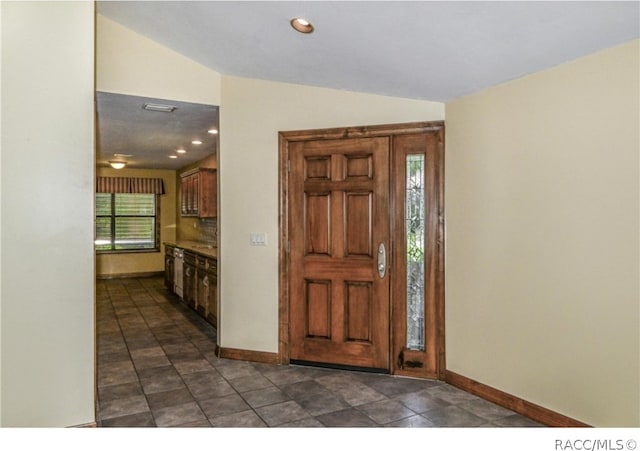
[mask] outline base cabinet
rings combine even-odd
[[[165,246],[165,268],[164,279],[165,285],[170,292],[174,292],[174,256],[174,247],[170,246]]]
[[[195,309],[197,292],[196,278],[197,274],[196,261],[196,255],[185,250],[184,255],[183,287],[183,299],[186,304]]]
[[[207,277],[206,273],[199,270],[197,274],[197,279],[196,283],[197,289],[197,293],[196,304],[195,309],[201,316],[206,317],[206,311],[208,306],[206,298],[206,292],[208,288]]]
[[[184,253],[182,298],[184,302],[198,313],[207,321],[217,327],[218,306],[217,297],[217,259],[200,255],[185,249]],[[165,283],[170,292],[175,292],[174,282],[175,272],[174,247],[165,245]]]
[[[196,309],[199,314],[209,322],[217,327],[217,261],[213,259],[199,256],[197,259],[197,292]]]
[[[208,280],[207,289],[207,297],[208,307],[205,319],[212,324],[217,327],[217,276],[215,275]]]

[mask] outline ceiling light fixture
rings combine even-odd
[[[133,155],[127,154],[114,153],[115,158],[116,157],[123,158],[129,158],[133,157]]]
[[[175,106],[171,105],[167,105],[151,103],[146,103],[143,105],[143,109],[150,111],[167,112],[173,112],[176,108]]]
[[[209,132],[207,133],[212,134],[218,134],[218,130],[214,129],[211,129],[207,131]]]
[[[175,155],[170,155],[169,158],[174,159],[176,159],[179,158]]]
[[[175,151],[180,154],[185,154],[187,151],[183,149],[179,149]]]
[[[109,161],[109,165],[110,164],[112,168],[117,169],[121,169],[125,167],[127,163],[126,162],[116,161]]]
[[[194,140],[193,139],[192,144],[197,145],[203,144],[202,143],[202,141],[198,140]]]
[[[290,23],[293,28],[297,31],[301,33],[308,34],[313,32],[314,28],[312,24],[307,20],[303,18],[298,18],[291,19]]]

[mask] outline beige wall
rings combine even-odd
[[[220,105],[220,74],[102,16],[97,14],[96,25],[96,89],[100,91],[155,98],[214,105]]]
[[[160,195],[160,218],[161,232],[160,243],[176,240],[176,171],[168,170],[132,169],[126,168],[118,170],[102,167],[97,170],[98,176],[124,177],[163,178],[166,195]],[[161,246],[161,252],[126,253],[120,254],[96,254],[96,270],[98,276],[143,273],[164,271],[164,247]]]
[[[640,426],[639,243],[639,49],[637,40],[446,104],[446,321],[447,365],[448,369],[595,426]]]
[[[61,427],[94,422],[94,265],[93,244],[94,166],[93,134],[94,50],[94,2],[1,2],[2,62],[2,129],[1,148],[2,264],[0,278],[2,284],[1,317],[1,377],[2,427]]]
[[[224,347],[270,352],[278,351],[278,132],[289,130],[394,123],[444,119],[444,107],[443,103],[411,100],[225,76],[222,79],[222,96],[219,163],[220,191],[219,251],[220,269],[220,319],[219,342]],[[267,247],[249,247],[250,232],[267,232]]]

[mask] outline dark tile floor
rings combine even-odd
[[[217,331],[164,288],[162,277],[134,279],[104,280],[97,281],[98,403],[98,426],[103,427],[491,427],[527,427],[540,425],[524,417],[439,381],[413,379],[376,374],[296,366],[281,366],[216,358],[214,351]]]

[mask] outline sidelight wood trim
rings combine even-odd
[[[278,359],[278,363],[283,364],[289,364],[289,290],[288,285],[289,277],[289,252],[290,248],[288,224],[288,200],[289,170],[290,170],[288,141],[294,136],[291,131],[286,138],[284,133],[279,133],[279,160],[278,164],[279,172],[279,197],[278,201],[279,211],[278,217],[279,227],[279,275],[278,284],[279,298]]]
[[[444,379],[445,375],[444,294],[444,121],[426,121],[420,122],[333,128],[315,130],[285,131],[279,132],[278,180],[279,188],[278,195],[279,251],[279,321],[277,363],[288,364],[290,360],[290,334],[289,305],[290,301],[289,286],[289,226],[288,222],[289,214],[288,193],[289,181],[289,144],[302,141],[323,140],[334,140],[348,138],[357,138],[390,137],[409,134],[437,133],[438,145],[436,166],[438,191],[437,196],[439,223],[437,234],[438,242],[436,259],[438,263],[435,293],[437,300],[436,317],[435,321],[437,329],[436,364],[436,372],[428,376]],[[390,211],[394,211],[393,199],[395,195],[390,198]],[[395,356],[390,354],[389,358],[393,369]],[[391,172],[391,185],[395,184],[395,175]],[[394,220],[390,224],[392,237],[394,233]],[[391,162],[394,157],[393,146],[391,152]],[[390,330],[390,348],[393,337]],[[392,301],[394,295],[392,290]]]
[[[219,358],[223,358],[235,360],[239,360],[262,363],[273,364],[279,364],[279,355],[275,353],[229,348],[218,347],[216,354]]]
[[[403,134],[417,134],[432,131],[442,130],[444,123],[443,121],[430,121],[428,122],[418,122],[380,125],[362,126],[334,128],[315,130],[288,131],[280,132],[281,144],[283,139],[286,141],[301,141],[331,139],[356,138],[391,136]]]
[[[437,355],[436,360],[436,371],[438,379],[444,379],[446,368],[446,361],[445,306],[445,192],[445,137],[444,122],[438,132],[437,159],[436,164],[438,195],[438,231],[437,254],[438,266],[436,270],[436,285],[435,289],[436,303],[436,351]]]
[[[552,427],[592,427],[592,426],[543,407],[497,389],[451,371],[446,370],[444,380],[449,384],[513,411],[518,413],[542,424]]]

